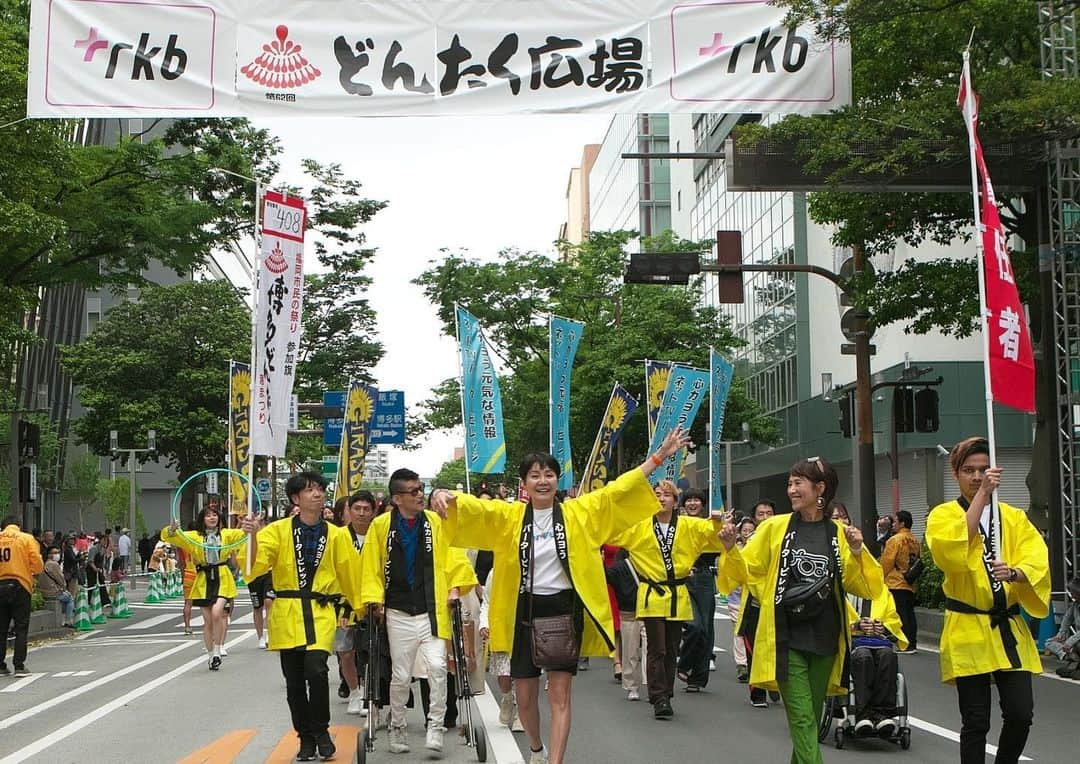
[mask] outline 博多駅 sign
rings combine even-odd
[[[850,49],[846,43],[817,39],[810,26],[785,26],[785,10],[762,0],[617,0],[420,0],[404,3],[327,0],[32,0],[27,112],[33,117],[454,115],[577,112],[733,112],[820,113],[851,102]]]

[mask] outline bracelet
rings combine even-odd
[[[650,456],[651,460],[656,467],[662,466],[664,459],[660,458],[655,453]]]
[[[1009,576],[1007,580],[1010,582],[1015,582],[1018,577],[1018,573],[1017,569],[1013,568],[1009,568]]]

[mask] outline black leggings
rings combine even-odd
[[[1016,764],[1023,752],[1033,718],[1032,673],[1025,671],[997,671],[990,673],[956,678],[956,685],[962,724],[960,736],[961,764],[984,764],[986,739],[990,726],[991,690],[991,677],[998,688],[999,700],[1003,721],[998,743],[997,764]]]

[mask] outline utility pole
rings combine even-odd
[[[725,505],[725,510],[729,511],[734,504],[732,467],[733,462],[732,449],[734,446],[747,444],[750,442],[750,428],[748,422],[743,422],[741,427],[742,439],[735,441],[721,441],[720,445],[724,446],[725,462],[725,489],[727,492],[727,501]]]
[[[856,412],[859,513],[860,525],[864,538],[869,541],[871,551],[877,554],[876,533],[877,518],[876,501],[876,483],[871,380],[871,357],[869,315],[867,310],[856,308],[853,318],[856,374],[856,395],[855,406]],[[857,244],[852,248],[854,272],[857,277],[867,270],[867,261],[863,247]]]
[[[136,459],[139,454],[146,454],[150,457],[156,456],[156,431],[150,428],[147,435],[147,448],[131,448],[121,449],[118,445],[118,430],[110,430],[110,452],[114,460],[126,454],[129,464],[129,517],[128,526],[129,534],[134,533],[136,512],[137,475],[136,466]],[[128,574],[132,576],[135,572],[135,555],[131,553],[131,547],[129,547],[128,560]]]

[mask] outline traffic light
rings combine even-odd
[[[916,392],[914,396],[914,423],[916,432],[929,433],[937,432],[940,424],[939,409],[939,395],[935,389],[927,387]]]
[[[909,387],[900,386],[893,389],[893,415],[897,433],[910,433],[915,431],[915,401],[914,391]]]
[[[741,231],[717,231],[717,265],[742,265],[742,238]],[[742,271],[719,271],[717,275],[718,299],[720,303],[730,304],[735,303],[740,304],[744,302],[744,284]]]
[[[672,253],[641,253],[631,254],[630,261],[624,273],[624,282],[642,284],[671,284],[688,285],[690,276],[701,273],[700,255],[696,252],[674,252]]]
[[[848,438],[852,437],[853,427],[853,417],[852,413],[854,392],[850,389],[838,400],[839,412],[839,421],[841,433],[843,437]]]

